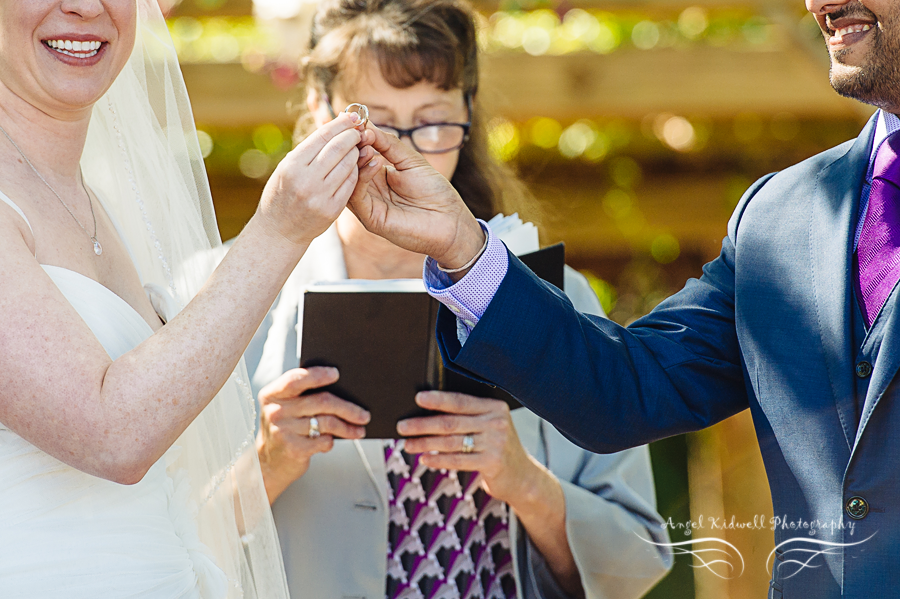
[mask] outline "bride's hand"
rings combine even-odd
[[[445,268],[458,268],[470,260],[481,248],[484,242],[484,232],[449,181],[429,165],[425,159],[394,136],[369,125],[364,136],[359,162],[360,169],[358,181],[349,202],[349,207],[367,229],[410,251],[429,255]]]
[[[358,115],[341,114],[337,118],[321,127],[306,138],[282,160],[266,184],[257,213],[268,230],[296,244],[306,244],[326,230],[344,208],[357,182],[359,151],[361,132],[356,128]]]

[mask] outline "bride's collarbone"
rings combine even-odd
[[[162,324],[147,296],[126,248],[112,225],[102,226],[99,217],[97,239],[103,250],[99,256],[95,253],[93,243],[89,236],[79,228],[59,223],[38,223],[34,228],[36,259],[42,265],[57,267],[72,271],[95,281],[128,303],[154,330],[158,330]]]

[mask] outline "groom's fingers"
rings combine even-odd
[[[359,157],[357,163],[358,168],[362,168],[370,161],[377,156],[377,152],[369,146],[364,146],[359,149]]]
[[[388,163],[383,157],[376,153],[367,162],[363,162],[362,156],[357,162],[359,171],[357,181],[349,200],[350,209],[359,216],[357,209],[361,208],[365,197],[369,192],[369,187],[377,176],[384,176],[383,173],[385,167]]]
[[[370,123],[366,131],[365,141],[368,141],[370,133],[375,136],[370,146],[384,157],[387,161],[394,165],[398,170],[402,170],[427,163],[423,156],[409,146],[401,141],[397,136],[383,132],[375,126]]]

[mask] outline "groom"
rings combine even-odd
[[[826,39],[832,62],[831,81],[837,92],[881,108],[857,138],[753,184],[732,216],[719,258],[704,266],[703,275],[628,328],[577,313],[562,293],[537,279],[465,210],[455,193],[414,154],[377,131],[366,135],[380,155],[365,149],[352,207],[368,228],[409,249],[429,254],[424,276],[431,292],[444,303],[437,332],[445,361],[456,370],[502,386],[585,448],[608,453],[706,427],[750,407],[770,481],[775,512],[794,524],[777,529],[769,598],[893,597],[900,586],[900,391],[895,381],[900,362],[900,318],[896,287],[900,272],[900,110],[900,3],[895,0],[806,0]],[[428,407],[427,392],[418,401]]]

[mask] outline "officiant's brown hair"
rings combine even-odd
[[[301,77],[307,86],[328,99],[343,79],[351,81],[357,77],[364,61],[377,60],[386,83],[398,89],[405,89],[423,81],[430,82],[442,90],[459,89],[472,101],[471,125],[469,139],[460,151],[459,161],[451,182],[476,217],[486,220],[498,212],[513,213],[533,203],[531,195],[508,166],[491,158],[488,149],[486,118],[478,96],[479,72],[476,15],[471,5],[459,0],[324,0],[319,6],[313,19],[308,52],[301,64]],[[302,138],[310,131],[309,124],[300,118],[297,132]]]

